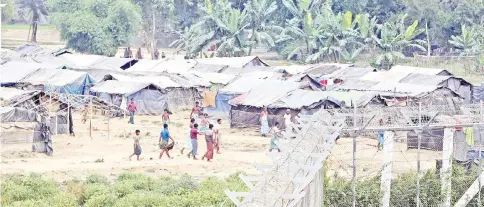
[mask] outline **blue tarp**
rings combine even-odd
[[[232,94],[226,94],[218,93],[216,96],[216,107],[208,107],[204,108],[204,112],[208,114],[210,116],[216,119],[220,118],[223,119],[229,119],[231,107],[229,103],[228,102],[236,96]]]

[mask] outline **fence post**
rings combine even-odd
[[[108,137],[108,141],[110,138],[110,110],[108,110],[107,117],[108,115],[107,119],[108,118],[107,123],[108,127],[107,125],[108,133],[107,131]]]
[[[353,207],[356,207],[356,139],[358,131],[355,131],[353,137],[353,172],[352,185],[353,203]],[[357,120],[356,116],[357,112],[356,104],[353,104],[354,108],[353,125],[356,130],[356,124]]]
[[[391,190],[392,168],[392,157],[393,145],[395,133],[392,131],[385,131],[384,133],[383,152],[382,169],[381,176],[381,183],[380,190],[382,194],[381,202],[381,206],[384,207],[389,207],[390,205]]]
[[[481,151],[482,143],[482,136],[479,136],[478,157],[479,164],[478,169],[478,186],[482,186],[481,180],[482,168],[482,149]],[[482,99],[479,103],[480,107],[480,111],[479,113],[480,117],[480,121],[484,121],[483,107],[483,103]],[[478,195],[478,206],[482,206],[481,199],[481,188],[479,188]]]
[[[441,191],[444,198],[442,205],[442,207],[450,207],[451,205],[451,187],[452,165],[452,157],[453,147],[454,139],[453,141],[454,132],[454,128],[445,128],[444,131],[443,145],[442,162],[442,166],[440,174],[441,176],[442,183],[442,187]]]
[[[417,132],[418,141],[417,145],[417,174],[418,172],[417,181],[417,188],[416,201],[417,207],[420,207],[420,186],[421,168],[420,157],[421,151],[420,153],[421,145],[421,141],[422,125],[421,120],[422,122],[422,106],[420,101],[418,104],[419,105],[418,116],[418,126],[419,130]]]
[[[93,99],[91,95],[90,97],[90,117],[89,132],[90,138],[93,139],[92,134],[92,127],[93,111]]]

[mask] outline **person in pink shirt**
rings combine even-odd
[[[130,114],[130,119],[128,123],[133,124],[134,124],[134,115],[136,111],[137,113],[137,107],[133,99],[131,99],[131,101],[127,108]]]

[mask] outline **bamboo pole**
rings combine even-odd
[[[71,134],[70,119],[71,118],[70,115],[71,117],[70,110],[70,102],[69,95],[67,95],[67,123],[68,131],[69,135],[73,135]]]

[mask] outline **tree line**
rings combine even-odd
[[[40,18],[45,18],[57,26],[68,47],[81,52],[113,56],[118,46],[127,45],[135,37],[140,38],[151,53],[155,49],[157,36],[160,32],[177,34],[179,38],[170,45],[188,56],[198,55],[210,49],[218,56],[227,57],[251,55],[255,47],[263,47],[276,52],[285,59],[307,63],[325,61],[349,63],[355,61],[363,55],[370,58],[373,65],[383,68],[390,68],[398,59],[418,53],[429,56],[435,55],[448,54],[474,57],[479,66],[483,63],[484,39],[484,3],[479,0],[431,0],[427,1],[407,0],[96,0],[8,0],[22,11],[28,10],[27,20],[35,30]],[[12,11],[6,7],[5,11]]]

